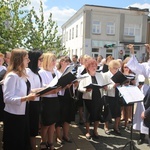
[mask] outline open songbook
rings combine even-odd
[[[111,79],[116,83],[118,83],[122,84],[129,79],[123,74],[119,71],[117,73],[113,75]]]
[[[37,92],[37,94],[42,95],[53,90],[57,90],[56,89],[61,87],[57,86],[50,87],[49,86]]]
[[[64,71],[62,75],[63,76],[70,72],[73,72],[71,71],[75,68],[74,67],[73,65],[68,65]]]
[[[62,88],[63,88],[69,84],[73,83],[77,81],[79,82],[81,80],[87,77],[88,76],[82,76],[78,78],[70,72],[68,72],[68,73],[62,76],[58,79],[57,79],[56,75],[55,77],[51,82],[48,86],[47,84],[47,87],[36,93],[42,95],[52,90],[54,90],[61,87]]]
[[[94,88],[102,88],[110,84],[111,83],[109,83],[102,85],[91,83],[90,84],[84,87],[85,88],[93,89]]]
[[[124,84],[125,83],[128,81],[133,80],[135,79],[135,75],[133,74],[125,75],[121,72],[119,70],[116,74],[115,73],[111,79],[116,83]]]
[[[144,95],[137,86],[133,86],[129,85],[130,86],[119,86],[117,87],[122,96],[127,104],[130,104],[142,101],[144,99]]]

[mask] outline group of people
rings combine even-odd
[[[1,101],[4,105],[1,109],[3,116],[1,120],[4,124],[3,137],[3,149],[8,150],[12,149],[19,150],[36,150],[36,137],[39,133],[40,128],[41,141],[40,146],[41,149],[49,149],[54,150],[55,148],[53,144],[55,140],[58,144],[70,143],[72,142],[69,136],[69,127],[72,121],[75,121],[75,116],[76,112],[74,99],[72,95],[76,95],[78,101],[76,102],[79,114],[79,124],[85,124],[86,130],[85,138],[89,139],[92,137],[98,139],[99,137],[97,129],[103,113],[104,103],[108,104],[110,112],[109,113],[110,117],[106,119],[105,117],[104,128],[105,133],[109,135],[109,123],[113,117],[115,119],[114,126],[114,132],[118,135],[122,135],[119,128],[121,119],[121,116],[125,121],[124,127],[126,128],[128,123],[131,119],[131,107],[132,106],[120,103],[120,96],[117,88],[120,84],[114,82],[111,78],[120,70],[125,75],[134,75],[135,78],[124,83],[125,86],[132,85],[140,85],[136,81],[136,76],[141,74],[148,78],[150,73],[148,63],[145,65],[139,64],[134,55],[134,46],[130,43],[129,48],[131,51],[132,57],[121,61],[119,59],[115,59],[111,56],[109,56],[104,60],[102,56],[98,57],[97,60],[86,54],[80,57],[78,62],[78,55],[73,55],[72,60],[67,56],[56,57],[56,55],[50,52],[43,53],[42,51],[38,50],[27,51],[23,49],[13,49],[9,54],[9,61],[4,67],[4,55],[0,53],[0,76],[3,69],[4,72],[1,78]],[[49,86],[55,86],[68,66],[73,66],[72,74],[78,78],[85,77],[78,81],[69,83],[63,87],[58,87],[41,95],[37,93]],[[143,126],[150,128],[150,116],[149,112],[150,106],[149,94],[146,94],[144,101],[145,110],[141,114],[142,120],[144,120]],[[93,126],[93,134],[91,134],[90,127],[91,123]],[[89,84],[94,85],[101,85],[101,89],[97,86],[88,86]],[[148,52],[150,52],[150,45],[146,45]],[[54,139],[54,133],[56,138]]]

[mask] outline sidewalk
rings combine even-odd
[[[59,150],[121,150],[130,140],[130,130],[126,130],[122,129],[121,130],[122,135],[120,136],[115,135],[115,134],[112,130],[110,135],[106,135],[103,129],[103,124],[100,124],[98,130],[98,132],[100,136],[98,140],[93,139],[87,140],[84,135],[85,133],[85,129],[83,125],[77,125],[77,121],[73,123],[72,124],[70,127],[70,137],[72,141],[72,143],[65,143],[64,145],[60,145],[56,143],[54,143],[55,148]],[[150,147],[148,147],[148,140],[146,139],[144,144],[140,145],[137,145],[137,140],[139,137],[139,136],[138,132],[133,131],[133,141],[137,150],[150,150]],[[36,137],[37,141],[37,150],[39,150],[39,146],[41,138],[42,137],[38,136]],[[2,138],[2,124],[0,124],[0,141]],[[124,150],[128,150],[130,149],[130,145],[129,143],[125,149],[124,147]],[[2,150],[2,145],[0,145],[0,150]],[[112,126],[113,125],[110,125],[110,129]],[[93,128],[92,126],[91,129]]]

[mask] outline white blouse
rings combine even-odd
[[[10,114],[24,115],[25,113],[26,102],[21,102],[21,97],[23,97],[27,95],[27,90],[26,79],[22,77],[19,77],[16,73],[12,72],[11,72],[7,74],[4,80],[3,88],[4,100],[5,106],[4,110],[7,112],[12,113]]]
[[[39,73],[41,77],[42,81],[42,86],[45,87],[49,85],[50,85],[51,82],[54,82],[56,85],[58,81],[59,76],[58,78],[58,74],[57,70],[54,69],[54,72],[56,76],[53,78],[52,73],[49,71],[47,71],[43,69],[39,70]],[[42,97],[57,97],[57,94],[47,94],[49,95],[45,95]]]
[[[26,68],[26,72],[28,76],[28,79],[31,85],[31,90],[34,89],[41,88],[42,84],[40,80],[39,75],[38,75],[33,72],[32,72],[30,68]],[[34,101],[39,101],[40,98],[38,97],[36,97]]]

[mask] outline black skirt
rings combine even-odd
[[[108,96],[107,98],[109,105],[111,113],[112,118],[114,118],[121,117],[121,106],[120,105],[117,97],[110,97]]]
[[[33,137],[38,135],[39,129],[39,120],[40,114],[41,102],[39,101],[30,101],[29,104],[29,120],[30,132],[30,136]]]
[[[72,98],[71,97],[59,96],[60,102],[60,120],[63,124],[65,122],[71,123],[71,121],[75,121],[75,111],[74,102]]]
[[[59,101],[58,97],[42,97],[41,110],[41,121],[42,125],[47,126],[51,125],[59,121],[60,113],[60,108]]]
[[[3,141],[4,142],[3,149],[6,150],[27,150],[30,148],[30,144],[29,127],[28,114],[22,115],[17,115],[11,114],[7,112],[4,111],[4,124]]]

